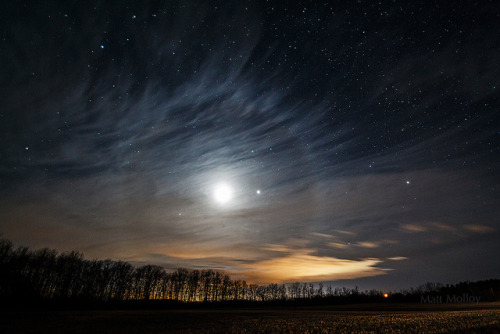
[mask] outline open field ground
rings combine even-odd
[[[27,312],[2,312],[0,318],[0,332],[7,333],[133,333],[142,332],[167,333],[352,333],[500,333],[500,303],[495,304],[457,305],[357,305],[322,307],[241,309],[155,310],[111,311],[65,311]]]

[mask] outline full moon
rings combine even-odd
[[[214,197],[217,203],[221,204],[225,204],[231,200],[233,196],[233,192],[231,187],[228,185],[224,183],[220,183],[215,186],[214,195]]]

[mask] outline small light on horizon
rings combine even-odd
[[[383,296],[384,298],[388,298],[389,296],[389,294],[388,293],[384,293]]]

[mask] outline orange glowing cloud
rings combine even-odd
[[[359,242],[358,241],[357,246],[364,248],[375,248],[379,247],[379,244],[375,242],[370,242],[367,241],[363,242]]]
[[[427,231],[427,228],[421,225],[411,224],[405,224],[401,226],[402,229],[408,232],[423,232]]]
[[[486,233],[494,231],[494,229],[488,226],[484,225],[465,225],[464,227],[466,230],[478,233]]]
[[[348,244],[344,243],[335,242],[332,242],[328,243],[329,246],[334,248],[343,249],[347,248],[348,246]]]
[[[302,246],[304,242],[296,239],[289,239],[286,245],[278,244],[266,244],[261,247],[250,249],[243,245],[228,247],[211,248],[209,245],[194,247],[190,249],[175,247],[171,249],[162,249],[163,253],[173,258],[193,264],[201,259],[214,261],[219,268],[225,268],[224,270],[234,278],[243,279],[250,283],[283,283],[299,281],[322,281],[344,279],[351,279],[383,275],[390,269],[376,267],[383,261],[377,258],[367,258],[356,260],[314,255],[315,250]],[[247,259],[245,262],[234,261],[234,256]]]
[[[252,282],[258,283],[281,282],[310,281],[319,281],[345,279],[350,279],[374,276],[385,274],[387,269],[375,267],[383,261],[375,258],[369,258],[358,260],[339,259],[334,257],[316,256],[311,254],[313,250],[303,249],[299,249],[284,256],[243,265],[247,269],[240,272],[238,276],[242,276]]]

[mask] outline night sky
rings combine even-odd
[[[251,282],[335,281],[339,285],[381,288],[412,287],[432,280],[447,283],[500,277],[499,133],[500,125],[500,8],[495,1],[418,2],[392,1],[156,1],[3,1],[0,15],[0,236],[29,247],[82,251],[87,258],[120,259],[136,264],[157,264],[167,268],[217,269]]]

